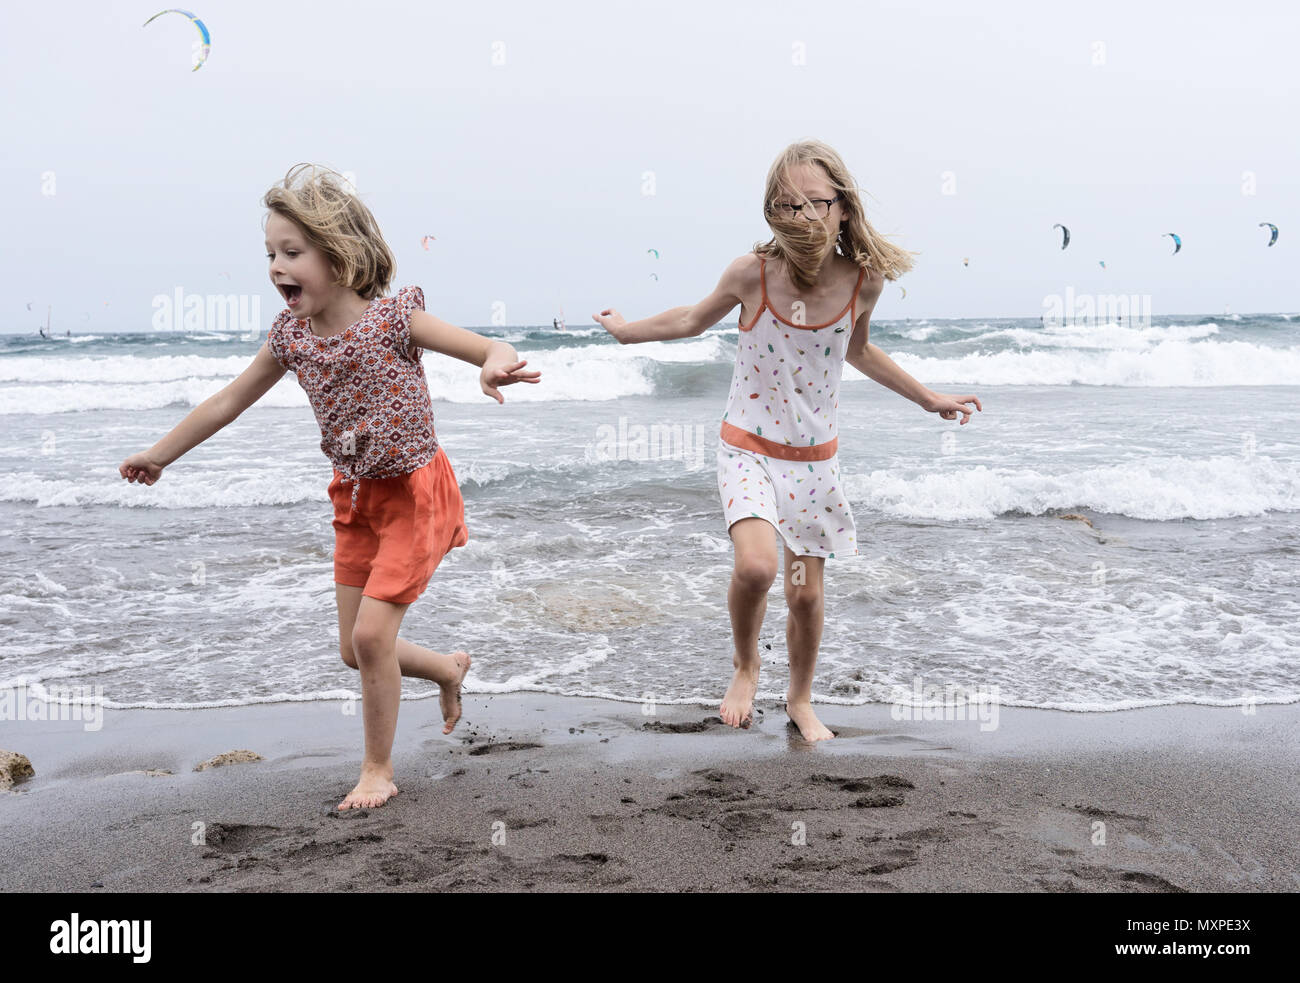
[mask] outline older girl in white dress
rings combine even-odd
[[[980,404],[974,395],[951,396],[933,392],[908,374],[868,340],[870,316],[884,284],[912,268],[911,255],[879,235],[866,220],[856,184],[836,151],[817,140],[787,146],[770,168],[764,193],[764,216],[774,236],[730,264],[710,297],[630,324],[612,307],[592,316],[623,344],[698,336],[741,304],[737,358],[717,452],[719,489],[726,524],[734,547],[734,564],[728,596],[733,636],[733,677],[721,704],[721,717],[730,726],[749,727],[760,668],[758,644],[768,593],[778,570],[777,542],[783,546],[790,678],[785,711],[805,740],[816,741],[834,737],[813,712],[811,687],[824,621],[823,578],[825,559],[857,555],[857,534],[839,470],[837,415],[842,367],[846,361],[872,380],[946,419],[966,423]]]

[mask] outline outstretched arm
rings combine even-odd
[[[747,277],[757,276],[758,258],[751,252],[732,262],[724,272],[713,292],[694,306],[678,307],[638,321],[627,322],[616,309],[608,308],[592,317],[622,344],[676,339],[701,335],[710,327],[717,323],[741,302],[741,296]]]
[[[499,386],[517,382],[538,383],[541,373],[537,371],[521,371],[528,362],[519,359],[516,350],[507,343],[490,339],[468,330],[448,323],[422,310],[414,310],[411,315],[410,334],[414,345],[459,359],[481,367],[480,382],[482,391],[501,403],[505,401],[498,390]]]
[[[271,355],[265,342],[246,370],[220,391],[202,402],[150,449],[130,456],[119,466],[119,472],[125,480],[151,485],[159,479],[163,469],[175,460],[232,422],[246,409],[264,395],[283,375],[286,369]]]
[[[982,412],[980,401],[973,395],[952,396],[934,392],[907,373],[882,350],[869,342],[869,319],[883,286],[883,278],[874,275],[864,286],[859,300],[864,312],[859,316],[850,340],[846,361],[869,378],[919,405],[928,412],[938,413],[943,420],[954,420],[958,413],[962,414],[961,424],[968,423],[972,411],[964,404],[973,403],[976,409]]]
[[[876,382],[915,402],[928,412],[938,413],[943,420],[954,420],[958,413],[962,414],[961,424],[967,423],[973,413],[966,404],[971,403],[982,413],[982,405],[975,395],[954,396],[935,392],[926,387],[906,372],[876,346],[868,344],[865,352],[859,352],[855,358],[847,359],[852,366]]]

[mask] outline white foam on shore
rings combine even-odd
[[[193,355],[140,357],[136,355],[83,357],[0,359],[0,382],[41,383],[64,383],[69,382],[138,384],[211,377],[234,378],[248,367],[252,359],[250,354],[232,355],[222,357]]]
[[[163,356],[159,357],[111,356],[101,358],[67,359],[35,358],[0,361],[0,392],[0,415],[81,412],[102,409],[137,410],[195,406],[220,390],[248,367],[251,357]],[[599,401],[653,393],[656,366],[715,362],[728,356],[726,342],[714,336],[694,340],[623,346],[601,343],[519,354],[529,369],[542,372],[542,382],[513,384],[505,391],[508,399],[520,401]],[[422,362],[433,399],[476,404],[484,399],[476,370],[454,359],[437,358],[427,353]],[[290,373],[259,401],[259,406],[296,407],[309,405],[305,394]]]
[[[1011,343],[1028,347],[947,357],[895,352],[890,357],[912,375],[930,384],[1158,387],[1300,386],[1300,349],[1213,339],[1220,329],[1212,324],[1137,328],[1105,325],[1085,330],[1074,326],[1042,330],[1010,328],[963,341]],[[137,410],[198,406],[248,367],[250,356],[132,356],[75,358],[38,357],[0,360],[0,415],[68,413],[104,409]],[[598,401],[656,393],[657,372],[676,364],[731,364],[734,344],[718,332],[695,339],[622,346],[601,341],[521,354],[531,369],[543,372],[541,383],[509,386],[508,398],[521,401]],[[426,355],[423,362],[429,389],[435,400],[472,404],[483,399],[476,372],[455,360]],[[307,407],[307,398],[290,373],[261,398],[259,406]],[[903,334],[914,340],[929,338],[935,327],[922,325]],[[856,369],[845,366],[846,381],[866,381]]]
[[[40,507],[81,507],[97,505],[152,509],[183,509],[290,505],[308,501],[328,504],[329,465],[326,461],[321,474],[298,478],[270,468],[244,475],[225,474],[219,481],[214,475],[181,471],[152,486],[145,487],[124,481],[115,470],[107,472],[101,480],[43,478],[28,472],[0,474],[0,502],[28,502]]]
[[[361,693],[347,690],[325,690],[303,694],[278,693],[266,696],[224,700],[165,702],[154,701],[122,702],[105,699],[98,705],[111,710],[204,710],[283,703],[335,702],[361,699]],[[1041,703],[1000,699],[997,706],[1085,713],[1103,713],[1163,706],[1188,705],[1214,707],[1243,707],[1243,699],[1211,700],[1189,695],[1152,699],[1130,699],[1105,703],[1098,701],[1069,702],[1051,701]],[[475,682],[471,677],[461,688],[465,695],[506,695],[520,693],[546,694],[567,698],[598,699],[629,705],[646,705],[645,696],[619,694],[597,689],[584,689],[519,682],[501,683]],[[72,673],[51,673],[0,682],[0,689],[27,687],[32,697],[53,704],[87,704],[85,700],[64,700],[41,684],[57,678],[70,678]],[[813,703],[838,706],[897,705],[918,709],[928,707],[942,719],[943,705],[911,701],[896,701],[891,697],[871,698],[850,698],[824,695],[813,692]],[[692,697],[668,698],[655,696],[654,704],[658,706],[697,706],[716,712],[718,700]],[[1252,699],[1249,706],[1288,705],[1300,702],[1300,692],[1276,697]],[[784,690],[758,691],[755,701],[784,703]],[[402,702],[413,702],[438,698],[438,692],[402,695]],[[972,719],[979,707],[972,703],[966,710]],[[655,720],[654,714],[644,714],[646,722]]]
[[[1300,510],[1300,465],[1260,455],[1223,457],[1145,457],[1111,465],[1055,472],[979,465],[928,467],[918,474],[894,468],[844,475],[844,485],[855,507],[896,517],[953,521],[985,520],[1008,514],[1039,515],[1058,510],[1086,510],[1152,520],[1219,519]],[[182,470],[149,488],[124,482],[113,468],[98,477],[52,478],[21,471],[0,475],[0,502],[26,502],[41,507],[112,506],[151,509],[233,508],[327,502],[328,462],[318,471],[306,467],[298,473],[266,468],[200,473]],[[464,491],[550,474],[560,480],[584,462],[560,461],[541,467],[471,460],[459,465],[458,478]]]
[[[1300,348],[1263,346],[1247,342],[1210,341],[1163,341],[1153,347],[1097,351],[1077,349],[982,352],[956,357],[928,357],[899,352],[890,357],[910,374],[931,384],[1064,386],[1073,385],[1144,387],[1300,386]],[[847,365],[844,374],[846,381],[863,382],[867,377]]]
[[[843,482],[853,503],[891,516],[955,521],[988,519],[1011,513],[1038,515],[1055,510],[1088,510],[1154,520],[1211,519],[1258,515],[1271,511],[1300,511],[1300,465],[1257,456],[1178,457],[1146,457],[1123,463],[1049,474],[1030,468],[1004,468],[979,465],[928,469],[921,475],[900,474],[896,468],[846,476]]]
[[[1186,342],[1212,337],[1220,332],[1218,325],[1212,323],[1192,325],[1153,325],[1140,327],[1110,322],[1094,325],[1086,325],[1070,323],[1039,328],[1011,328],[996,330],[980,335],[978,339],[981,343],[997,339],[1004,339],[1024,347],[1036,347],[1136,351],[1148,350],[1167,342]]]

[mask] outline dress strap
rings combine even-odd
[[[765,256],[760,256],[760,279],[762,303],[760,311],[765,307],[770,310],[774,310],[766,291],[765,272]]]
[[[866,268],[860,268],[859,274],[854,288],[850,306],[851,316],[850,327],[856,326],[856,299],[860,292],[863,280],[866,272]]]

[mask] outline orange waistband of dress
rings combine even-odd
[[[837,454],[838,437],[822,444],[803,446],[782,444],[741,429],[724,420],[721,426],[721,438],[729,445],[765,456],[786,460],[799,461],[815,461],[828,460]]]

